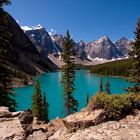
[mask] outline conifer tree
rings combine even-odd
[[[35,91],[33,96],[32,99],[32,108],[33,116],[38,118],[36,119],[39,121],[43,120],[42,119],[42,98],[41,91],[39,83],[38,79],[37,81],[36,79],[34,87]]]
[[[0,0],[0,8],[3,8],[4,5],[10,5],[11,4],[10,0]]]
[[[9,68],[8,68],[7,64],[9,57],[10,54],[11,40],[12,35],[11,34],[8,27],[8,17],[7,13],[3,10],[3,6],[6,5],[10,4],[10,1],[8,0],[1,0],[0,3],[0,106],[5,106],[9,107],[10,111],[15,111],[17,104],[14,98],[14,92],[12,90],[12,78],[10,73],[11,73]]]
[[[49,105],[46,101],[46,96],[44,92],[44,96],[42,98],[42,121],[46,122],[45,123],[49,122],[48,113],[48,107]]]
[[[135,34],[135,40],[133,44],[132,49],[130,52],[130,56],[133,60],[133,63],[132,68],[129,72],[129,81],[133,83],[134,84],[133,87],[129,87],[128,90],[128,91],[138,93],[140,93],[140,19],[139,17],[136,29],[136,32],[134,32]]]
[[[105,93],[110,94],[110,84],[108,80],[107,81],[105,85]]]
[[[100,86],[99,93],[102,93],[103,91],[102,78],[100,80]]]
[[[88,105],[89,101],[89,94],[87,92],[86,97],[86,105]]]
[[[62,77],[61,82],[64,89],[64,103],[65,101],[64,105],[66,109],[67,112],[65,113],[68,115],[73,113],[77,111],[78,106],[78,102],[73,96],[73,95],[75,88],[74,82],[75,80],[75,71],[74,56],[73,58],[74,52],[74,47],[73,42],[70,36],[69,31],[67,31],[66,36],[64,40],[64,41],[62,49],[62,58],[64,62],[64,65],[62,67]]]

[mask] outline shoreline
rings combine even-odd
[[[12,88],[22,88],[28,86],[30,86],[34,84],[34,80],[33,79],[26,82],[29,84],[24,84],[18,79],[16,79],[14,84],[13,84]],[[88,72],[86,73],[93,75],[103,77],[110,77],[117,78],[121,78],[127,81],[128,77],[120,76],[107,75],[95,74],[91,72],[89,71],[91,70],[87,70]],[[62,70],[58,70],[56,71],[55,72],[59,72]],[[86,70],[84,69],[79,69],[82,70]],[[39,75],[45,74],[43,73]],[[76,69],[76,71],[77,71],[77,70]],[[54,72],[54,71],[53,71],[53,72]]]
[[[88,72],[92,75],[93,75],[105,77],[105,76],[117,78],[121,78],[127,80],[128,78],[129,77],[121,76],[117,76],[113,75],[115,76],[111,75],[107,75],[95,74],[91,72]]]
[[[24,84],[20,79],[14,79],[14,81],[12,87],[13,88],[23,88],[24,87],[33,85],[34,83],[33,78],[32,80],[28,80],[27,83],[28,84]]]

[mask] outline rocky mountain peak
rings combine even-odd
[[[85,42],[82,40],[81,40],[78,42],[79,46],[85,46]]]
[[[108,36],[104,36],[99,39],[94,41],[92,41],[90,45],[95,47],[96,45],[97,48],[103,46],[108,46],[108,47],[113,45],[113,43]]]
[[[49,34],[43,26],[39,25],[36,26],[34,26],[30,29],[32,30],[28,30],[24,31],[25,33],[30,39],[36,47],[39,52],[43,55],[43,57],[47,58],[47,55],[50,54],[58,53],[58,47],[57,49],[52,39]]]
[[[59,34],[55,34],[51,36],[53,39],[53,40],[57,40],[65,38],[62,36],[64,35]]]
[[[110,40],[108,36],[103,36],[103,37],[97,40],[92,42],[87,45],[86,46],[86,51],[89,57],[90,56],[92,58],[97,58],[95,57],[106,59],[111,59],[121,57],[121,53],[117,50],[117,48],[114,43]]]
[[[106,41],[110,41],[109,37],[108,36],[104,36],[97,40],[99,43]]]
[[[44,29],[44,27],[42,25],[38,24],[37,26],[33,26],[33,29],[36,30]]]
[[[128,38],[122,37],[116,42],[114,44],[109,37],[109,36],[106,35],[100,38],[100,39],[89,42],[85,42],[82,40],[81,40],[78,42],[73,41],[76,57],[80,58],[80,60],[86,60],[88,55],[92,59],[96,58],[100,58],[109,60],[111,59],[118,58],[127,57],[128,53],[128,49],[129,51],[132,45],[132,42],[127,39]],[[45,28],[39,24],[39,25],[31,27],[31,28],[26,26],[23,28],[22,26],[22,28],[26,34],[34,44],[40,53],[41,52],[43,51],[43,56],[44,54],[46,58],[50,54],[52,54],[58,57],[59,59],[58,55],[60,56],[62,50],[62,46],[64,41],[64,36],[61,34],[59,34],[47,32]],[[44,51],[45,49],[45,53]]]
[[[125,37],[121,37],[118,41],[115,42],[115,45],[122,54],[123,56],[127,57],[130,49],[132,46],[132,42],[126,38]]]
[[[121,43],[126,44],[124,43],[129,43],[130,42],[127,38],[123,37],[121,37],[118,41],[117,40],[115,44]]]

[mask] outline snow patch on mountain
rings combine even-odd
[[[33,29],[27,26],[21,26],[21,28],[22,30],[27,31],[31,30]]]
[[[56,34],[56,29],[55,31],[52,27],[49,32],[48,32],[52,39],[53,39],[52,36]]]
[[[39,24],[36,26],[31,27],[34,29],[32,30],[38,30],[44,28],[44,27]]]
[[[21,29],[24,31],[37,30],[44,28],[44,27],[39,24],[36,26],[31,26],[33,27],[25,26],[21,26]]]
[[[102,43],[104,40],[108,40],[109,39],[108,36],[104,36],[97,40],[98,43]]]

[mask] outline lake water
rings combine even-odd
[[[63,91],[60,83],[61,77],[61,72],[49,72],[51,73],[46,73],[40,76],[39,79],[40,83],[41,91],[46,93],[47,100],[49,104],[49,118],[52,119],[58,117],[56,116],[62,117],[64,116],[63,97]],[[91,96],[95,95],[99,90],[99,84],[101,76],[96,76],[92,74],[88,73],[90,72],[86,70],[80,70],[76,71],[76,77],[75,86],[76,84],[75,98],[78,100],[79,104],[79,110],[84,107],[85,107],[86,101],[86,95],[88,92],[89,96]],[[16,100],[18,104],[19,108],[18,106],[17,110],[24,110],[30,108],[31,108],[31,102],[32,96],[34,92],[34,87],[35,86],[32,85],[28,86],[20,88],[16,88],[15,90],[17,94],[16,95]],[[115,94],[120,93],[118,94],[124,93],[124,88],[126,88],[131,85],[131,84],[124,79],[123,78],[119,78],[109,77],[106,76],[101,78],[103,78],[103,85],[105,85],[107,79],[110,83],[111,87],[111,93]]]

